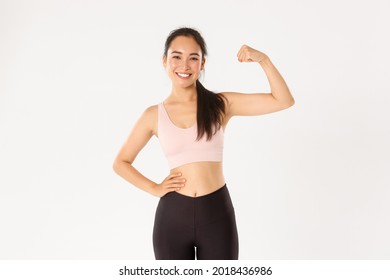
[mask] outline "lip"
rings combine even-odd
[[[193,75],[191,73],[177,72],[175,72],[176,76],[180,78],[181,79],[185,79],[183,80],[188,79]],[[189,75],[187,77],[183,77],[178,74],[184,74]]]

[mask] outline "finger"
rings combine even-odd
[[[239,62],[240,60],[241,54],[241,50],[239,53],[238,51],[237,58]]]
[[[180,191],[180,188],[174,188],[172,189],[171,189],[167,192],[171,192]]]
[[[252,54],[250,50],[250,47],[246,47],[245,51],[244,52],[244,56],[243,61],[248,62],[252,61],[252,57],[251,59]]]
[[[246,45],[242,45],[238,53],[237,52],[237,57],[240,62],[242,62],[244,58],[245,54],[245,50],[247,47]]]
[[[184,187],[185,185],[185,180],[183,179],[173,179],[166,182],[167,187]]]
[[[185,184],[181,183],[173,183],[175,184],[171,184],[170,183],[169,188],[181,188],[185,186]]]
[[[171,178],[168,180],[167,180],[169,184],[181,184],[187,181],[186,179],[180,176],[179,177],[175,177]]]
[[[250,52],[246,51],[245,51],[241,58],[241,62],[253,62],[252,55]]]
[[[248,62],[248,60],[251,54],[250,51],[250,47],[249,47],[246,45],[245,44],[242,51],[241,62]]]
[[[166,190],[166,192],[172,192],[181,190],[181,188],[179,187],[175,187],[177,188],[171,188]]]
[[[170,179],[181,176],[183,174],[180,172],[175,172],[177,173],[173,173],[168,176],[167,179]]]
[[[244,56],[244,55],[243,51],[241,51],[238,56],[238,60],[239,62],[243,62]]]
[[[172,183],[183,183],[187,180],[184,178],[174,178],[169,181]]]
[[[171,183],[167,183],[163,184],[163,188],[165,189],[169,189],[180,188],[184,187],[186,185],[182,182],[176,182],[178,183],[169,182]]]
[[[241,46],[237,54],[237,57],[239,57],[242,52],[243,49],[245,45]]]

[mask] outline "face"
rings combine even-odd
[[[172,81],[174,85],[182,87],[188,87],[194,85],[199,76],[200,72],[203,68],[205,61],[206,60],[202,57],[202,53],[200,47],[192,37],[178,36],[172,41],[169,50],[168,48],[167,56],[164,56],[163,63],[168,75]]]

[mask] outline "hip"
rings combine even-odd
[[[186,196],[176,192],[171,192],[160,198],[156,211],[156,220],[167,224],[171,223],[176,226],[184,224],[193,227],[201,226],[207,224],[223,219],[225,220],[234,217],[234,208],[226,183],[215,191],[206,195],[195,197]]]

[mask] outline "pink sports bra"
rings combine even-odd
[[[158,104],[158,137],[163,151],[168,161],[170,169],[186,164],[194,162],[209,161],[222,161],[223,155],[224,134],[222,128],[217,131],[213,136],[211,140],[207,141],[207,136],[205,133],[199,141],[196,141],[197,135],[197,126],[196,122],[191,128],[181,128],[176,126],[171,120],[162,102]]]

